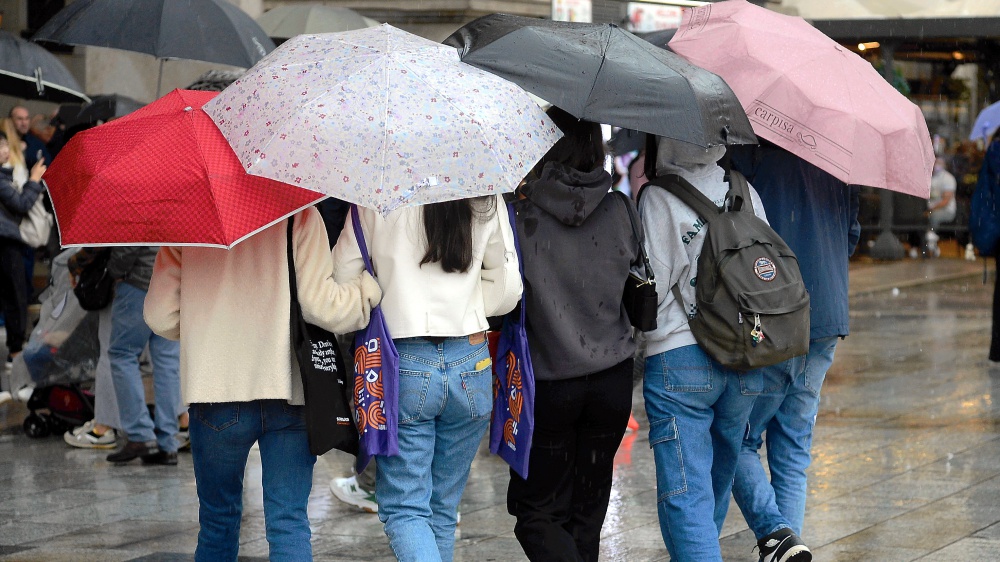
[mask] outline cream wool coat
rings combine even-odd
[[[522,285],[506,204],[499,195],[493,202],[493,210],[486,216],[474,215],[472,268],[466,273],[445,273],[438,263],[418,264],[426,251],[422,207],[405,207],[392,212],[385,218],[371,210],[360,208],[359,216],[378,282],[385,294],[381,304],[389,331],[393,339],[427,336],[440,337],[457,337],[482,332],[488,329],[487,317],[501,315],[512,310],[521,297]],[[356,277],[364,268],[350,214],[333,251],[336,281],[343,282]]]
[[[287,219],[253,235],[230,250],[199,247],[164,247],[158,252],[143,314],[152,331],[168,339],[181,340],[180,367],[182,393],[185,403],[240,402],[264,399],[281,399],[300,406],[304,401],[301,380],[290,342],[290,297],[286,253]],[[300,302],[306,321],[336,333],[350,332],[367,325],[371,308],[382,298],[378,284],[366,274],[335,283],[327,235],[319,212],[312,207],[296,215],[293,231],[295,267]]]

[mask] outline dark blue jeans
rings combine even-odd
[[[194,403],[189,406],[192,454],[200,507],[199,516],[201,526],[195,557],[196,562],[236,562],[238,554],[243,492],[243,478],[249,452],[255,441],[259,443],[262,467],[263,497],[266,534],[271,562],[312,561],[307,507],[316,457],[309,452],[303,407],[290,405],[282,400],[259,400],[250,402]]]

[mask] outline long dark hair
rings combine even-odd
[[[604,165],[605,151],[600,124],[576,118],[564,110],[556,106],[552,106],[545,112],[565,135],[545,154],[533,170],[535,176],[539,177],[542,167],[549,162],[556,162],[573,169],[588,172]]]
[[[467,272],[472,265],[473,251],[472,235],[474,218],[478,215],[489,214],[493,209],[494,197],[483,197],[474,199],[463,199],[425,205],[423,210],[424,228],[427,241],[427,250],[420,263],[421,266],[427,263],[439,262],[445,273]]]

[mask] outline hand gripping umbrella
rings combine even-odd
[[[614,25],[559,22],[493,13],[466,24],[446,40],[445,44],[456,47],[463,61],[514,82],[526,90],[582,119],[650,133],[706,147],[727,144],[756,144],[756,138],[737,98],[721,78],[649,43]]]
[[[63,246],[188,245],[229,248],[258,231],[324,198],[322,194],[247,174],[217,128],[201,107],[218,92],[175,90],[160,99],[124,117],[75,135],[59,154],[45,176],[54,207]]]
[[[849,184],[879,187],[926,198],[929,193],[934,154],[927,126],[920,109],[892,87],[868,62],[838,44],[800,18],[782,15],[741,0],[730,0],[685,10],[682,24],[667,46],[690,61],[722,76],[740,99],[756,133]]]
[[[6,31],[0,31],[0,94],[26,99],[36,99],[59,103],[84,102],[90,101],[83,90],[69,71],[57,58],[42,47],[24,40]]]
[[[32,40],[74,45],[89,45],[150,54],[160,60],[157,93],[159,97],[164,59],[184,59],[211,62],[249,68],[275,47],[274,43],[250,16],[226,0],[75,0],[60,11],[36,32]]]
[[[460,62],[456,50],[386,25],[349,32],[297,36],[281,46],[205,106],[249,173],[308,188],[385,213],[397,208],[511,191],[562,134],[523,89],[503,79]]]

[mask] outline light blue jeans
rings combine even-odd
[[[111,313],[112,329],[108,352],[114,389],[117,400],[122,429],[126,434],[129,441],[138,442],[156,441],[161,451],[174,452],[178,449],[176,437],[179,427],[178,417],[180,413],[179,342],[165,339],[153,333],[143,319],[143,308],[146,291],[121,281],[116,287]],[[153,385],[155,401],[155,420],[150,417],[146,404],[144,387],[139,367],[139,356],[148,343],[153,367]]]
[[[763,369],[765,388],[755,403],[750,416],[750,429],[743,443],[733,489],[733,494],[750,528],[759,539],[781,528],[790,528],[797,534],[801,534],[805,510],[807,490],[806,470],[811,461],[810,453],[813,430],[819,406],[821,389],[825,376],[833,361],[837,337],[811,339],[808,354]],[[759,450],[766,438],[769,478],[761,463]]]
[[[438,345],[421,338],[408,338],[395,341],[400,358],[398,430],[399,454],[395,456],[377,456],[376,494],[379,507],[378,513],[397,559],[403,562],[452,561],[457,509],[469,475],[471,464],[489,424],[493,403],[493,378],[486,341],[472,344],[469,337],[447,339]]]
[[[312,560],[307,507],[316,457],[309,452],[303,406],[293,406],[282,400],[259,400],[250,402],[196,403],[190,405],[190,435],[193,462],[200,507],[199,512],[200,528],[195,556],[196,562],[235,562],[238,555],[243,496],[243,479],[249,453],[255,441],[259,443],[261,461],[265,526],[270,562],[307,562]]]
[[[697,345],[689,345],[651,356],[646,359],[644,386],[645,405],[650,425],[649,438],[656,466],[658,514],[663,540],[673,562],[722,562],[718,538],[726,515],[737,461],[753,402],[762,389],[762,376],[759,370],[742,372],[725,368],[713,360]]]

